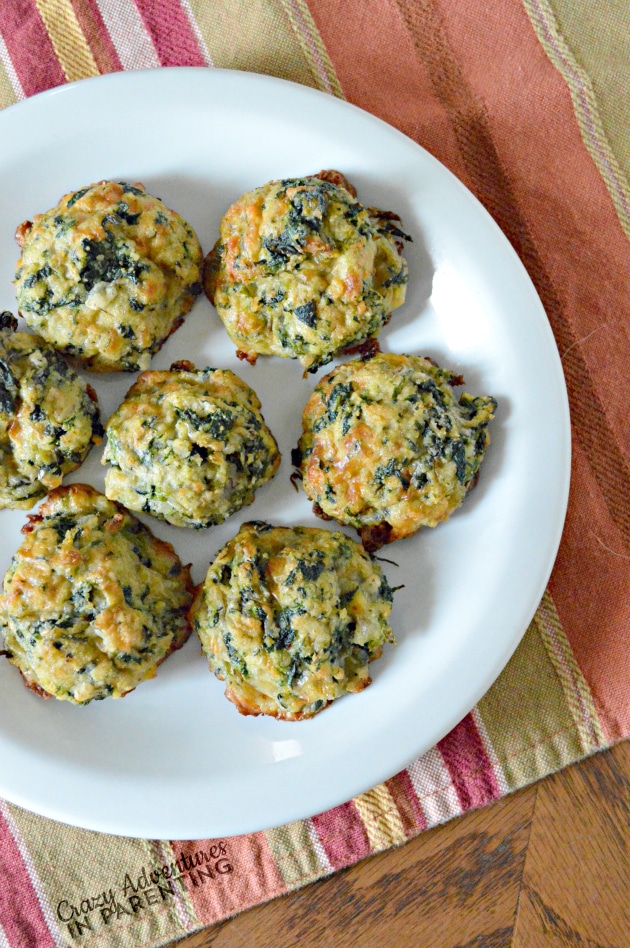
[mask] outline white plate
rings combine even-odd
[[[139,181],[192,223],[206,253],[216,238],[220,216],[241,193],[267,181],[335,168],[347,174],[364,203],[399,212],[414,242],[407,248],[410,276],[407,300],[380,337],[383,349],[429,356],[466,377],[468,392],[495,395],[500,405],[478,487],[449,522],[382,551],[400,567],[383,564],[391,585],[406,584],[396,596],[392,622],[398,642],[373,667],[373,685],[361,694],[343,698],[311,721],[292,723],[241,717],[223,697],[223,685],[210,674],[195,638],[125,700],[96,702],[86,707],[39,699],[24,688],[16,668],[0,661],[0,795],[28,809],[79,826],[123,835],[178,839],[240,834],[307,817],[338,804],[392,776],[446,734],[489,688],[515,649],[543,593],[559,543],[568,494],[570,447],[568,405],[559,357],[543,308],[515,252],[480,204],[441,164],[405,136],[356,107],[307,88],[254,74],[201,69],[168,69],[112,75],[54,89],[0,114],[0,308],[16,310],[11,280],[18,251],[12,239],[17,223],[53,206],[62,194],[103,178]],[[301,366],[289,360],[261,359],[255,368],[239,362],[212,307],[203,297],[152,364],[166,368],[176,359],[235,369],[259,394],[267,421],[279,440],[284,462],[274,480],[259,491],[256,502],[221,526],[202,533],[173,528],[147,517],[153,532],[171,542],[200,582],[212,557],[246,519],[266,519],[273,523],[322,525],[290,483],[290,452],[299,437],[301,410],[318,377],[303,380]],[[106,419],[132,383],[130,375],[91,376]],[[1,511],[0,576],[20,542],[24,512]],[[104,485],[99,449],[69,480]]]

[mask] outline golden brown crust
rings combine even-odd
[[[336,353],[376,335],[406,298],[407,265],[397,246],[404,235],[387,214],[372,213],[357,201],[354,187],[336,170],[308,176],[269,182],[239,197],[226,212],[221,222],[219,239],[204,261],[203,289],[222,320],[240,358],[250,361],[256,355],[298,359],[308,372],[331,361]]]
[[[264,708],[252,700],[248,701],[246,697],[241,690],[227,686],[225,690],[225,697],[234,704],[241,716],[250,716],[254,717],[265,716],[289,722],[307,720],[313,717],[333,702],[327,701],[320,706],[317,711],[304,711],[291,713],[266,701]],[[371,679],[364,686],[370,683]]]
[[[167,370],[154,370],[141,373],[107,423],[107,443],[102,462],[109,464],[105,482],[107,496],[125,505],[128,509],[148,513],[178,527],[205,528],[222,522],[238,510],[253,502],[257,490],[275,474],[281,461],[278,446],[261,413],[261,404],[255,392],[232,371],[208,368],[197,371],[192,363],[184,361]]]
[[[58,205],[18,227],[17,238],[23,250],[16,268],[15,284],[19,308],[29,326],[86,369],[97,372],[136,371],[147,368],[151,357],[181,324],[201,289],[200,267],[203,255],[195,233],[182,217],[139,187],[125,182],[102,181],[63,196]]]
[[[344,174],[334,169],[322,170],[313,176],[317,178],[343,188],[356,198],[357,194],[356,188],[349,181]],[[400,220],[401,219],[396,216],[396,219]]]
[[[188,565],[181,564],[171,544],[158,539],[126,510],[86,484],[75,484],[53,490],[24,530],[26,537],[14,556],[4,583],[4,594],[0,599],[0,626],[5,634],[7,659],[18,668],[27,687],[41,697],[51,696],[80,705],[110,696],[121,697],[133,690],[140,682],[155,675],[157,667],[186,641],[191,632],[187,615],[195,590]]]
[[[33,225],[33,221],[27,220],[18,225],[15,234],[15,239],[19,247],[23,248],[26,238]]]
[[[265,715],[292,722],[312,717],[341,695],[361,691],[370,683],[368,663],[381,655],[384,640],[394,641],[388,623],[393,593],[380,569],[355,542],[340,533],[305,527],[273,527],[260,521],[244,524],[238,534],[219,552],[194,600],[189,616],[214,674],[226,683],[226,696],[243,715]]]
[[[301,472],[304,491],[314,504],[314,511],[357,529],[366,549],[373,552],[383,545],[414,534],[423,526],[433,527],[448,518],[462,502],[481,464],[489,438],[487,428],[497,406],[492,397],[456,396],[452,387],[463,382],[461,376],[438,367],[431,360],[390,353],[381,353],[369,358],[340,365],[320,381],[303,411],[303,431],[294,460]]]

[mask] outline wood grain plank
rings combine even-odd
[[[630,742],[618,745],[610,752],[593,757],[540,784],[524,874],[513,948],[615,948],[626,948],[630,943]]]
[[[418,837],[405,845],[371,858],[347,870],[180,941],[177,948],[281,948],[347,948],[369,945],[429,945],[441,948],[463,948],[482,944],[488,948],[505,948],[511,941],[536,791],[531,788]]]
[[[425,833],[403,846],[363,861],[346,871],[244,913],[171,945],[180,948],[384,948],[481,948],[628,948],[630,944],[630,741],[573,766],[495,804]]]

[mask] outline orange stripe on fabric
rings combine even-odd
[[[400,129],[442,160],[459,177],[466,181],[466,172],[448,116],[435,97],[430,75],[416,52],[395,4],[390,0],[342,6],[335,0],[308,0],[310,12],[325,45],[347,100],[365,109]]]
[[[582,446],[578,443],[574,446],[572,470],[573,489],[570,493],[568,514],[559,555],[550,582],[550,590],[559,619],[569,639],[572,651],[591,692],[607,744],[626,737],[630,732],[630,702],[628,698],[630,678],[630,650],[628,646],[628,630],[630,626],[630,559],[621,542],[618,531],[601,495]]]
[[[170,843],[183,867],[189,867],[184,879],[188,893],[197,916],[202,924],[208,924],[288,891],[271,853],[263,832],[220,840],[208,840],[177,842]]]
[[[486,109],[465,78],[460,63],[450,46],[443,23],[435,6],[425,0],[400,0],[401,13],[413,37],[418,51],[430,65],[436,93],[448,112],[475,192],[498,222],[521,257],[535,283],[553,327],[560,350],[568,353],[564,368],[570,383],[573,419],[579,437],[583,440],[601,490],[626,542],[630,549],[630,506],[627,502],[630,467],[622,452],[573,331],[567,307],[530,232],[530,222],[523,216],[490,126]]]
[[[91,51],[79,24],[70,0],[35,0],[39,11],[66,78],[69,82],[98,75],[99,71]]]
[[[524,238],[512,237],[545,303],[563,359],[570,395],[575,437],[573,474],[568,519],[550,587],[565,632],[594,697],[607,740],[622,736],[630,727],[630,653],[627,647],[627,630],[630,625],[628,587],[629,491],[628,460],[627,380],[630,349],[628,318],[630,307],[630,249],[605,186],[583,144],[566,85],[543,51],[521,4],[515,0],[486,0],[483,20],[472,7],[441,0],[449,39],[474,94],[483,100],[492,137],[506,167]],[[595,542],[591,532],[598,532],[610,548],[624,555],[609,555]],[[595,571],[587,564],[598,563]]]
[[[565,629],[596,700],[607,738],[619,737],[630,728],[628,627],[627,560],[608,555],[607,569],[610,597],[604,603],[596,588],[601,576],[576,575],[575,563],[585,561],[579,548],[581,531],[593,529],[592,520],[573,526],[588,493],[590,509],[595,512],[610,547],[627,555],[628,524],[627,431],[627,367],[630,362],[630,342],[624,318],[630,298],[630,249],[600,176],[583,145],[566,86],[541,47],[519,0],[486,0],[482,17],[477,6],[442,0],[438,11],[424,3],[406,5],[406,21],[392,0],[354,8],[351,13],[329,0],[309,0],[310,7],[349,100],[392,121],[430,150],[476,192],[491,209],[518,250],[543,299],[564,358],[581,458],[570,501],[568,525],[553,576],[553,594]],[[461,139],[475,135],[477,118],[484,125],[490,160]],[[451,83],[453,74],[472,89],[465,95]],[[444,56],[444,30],[456,52]],[[377,30],[380,16],[384,25],[381,36]],[[585,550],[595,545],[587,536]],[[599,547],[598,562],[607,554]]]
[[[576,116],[585,145],[592,156],[608,189],[619,216],[620,222],[627,236],[630,237],[630,192],[627,181],[608,141],[600,117],[592,84],[588,75],[573,56],[559,29],[551,6],[544,0],[524,0],[525,7],[544,49],[565,80],[571,93]]]

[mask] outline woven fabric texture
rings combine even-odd
[[[353,5],[321,0],[4,0],[0,4],[0,108],[62,83],[114,71],[184,65],[235,68],[287,78],[349,100],[394,125],[431,152],[472,190],[508,236],[533,280],[550,320],[566,375],[572,413],[573,465],[568,517],[557,561],[542,603],[508,667],[477,707],[438,745],[394,778],[325,814],[268,831],[230,839],[186,841],[120,839],[55,823],[6,803],[0,803],[0,947],[29,948],[76,944],[106,948],[152,948],[315,880],[513,791],[630,734],[630,491],[630,428],[627,409],[627,379],[630,360],[630,134],[627,121],[630,60],[626,54],[630,15],[626,6],[611,1],[586,6],[575,0],[361,0]]]

